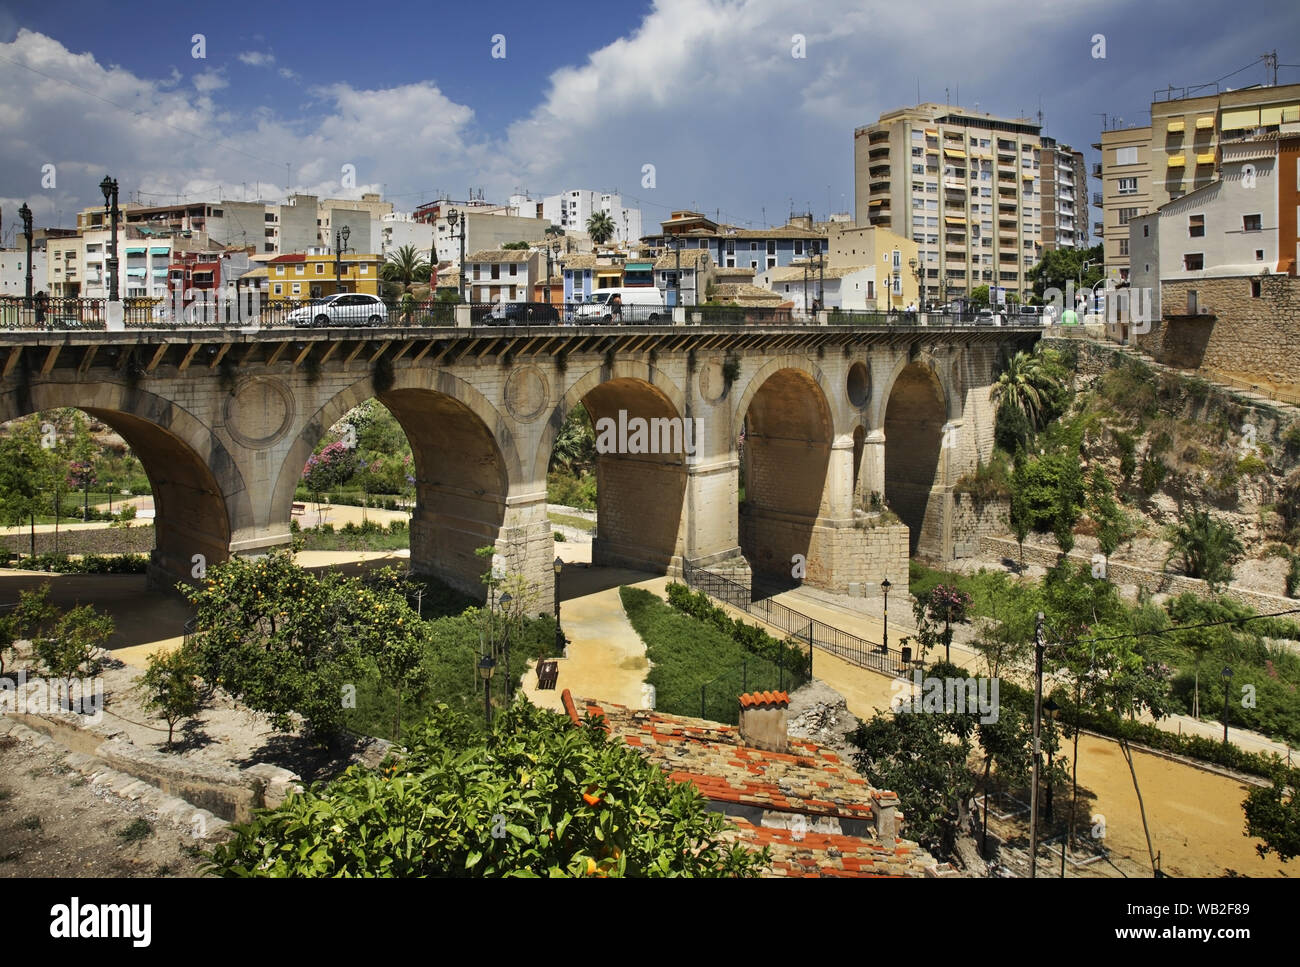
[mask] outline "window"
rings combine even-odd
[[[912,173],[916,175],[924,175],[924,166],[921,164],[912,164]]]
[[[301,283],[295,282],[292,285],[292,294],[296,296],[301,295]]]
[[[497,263],[492,263],[490,271],[490,280],[499,280],[500,276],[500,265]]]
[[[1264,250],[1255,250],[1255,257],[1256,261],[1264,261]]]
[[[1250,280],[1251,294],[1251,298],[1260,298],[1262,286],[1261,280],[1255,279]]]
[[[776,254],[776,245],[775,241],[767,241],[767,253],[769,256]]]
[[[757,269],[758,264],[756,260],[750,260],[750,269]]]
[[[301,264],[297,264],[295,267],[295,275],[301,275],[305,274],[305,265]]]
[[[1149,225],[1145,225],[1141,228],[1143,228],[1143,237],[1149,237]]]
[[[803,240],[794,240],[794,256],[803,256]],[[730,243],[729,245],[729,252],[730,250]]]
[[[767,268],[771,269],[777,266],[777,260],[775,256],[769,256],[767,259]]]
[[[750,251],[757,251],[758,247],[757,242],[751,242]]]
[[[1135,146],[1115,149],[1115,165],[1129,165],[1138,163],[1138,148]]]
[[[1184,254],[1184,271],[1198,271],[1203,270],[1204,264],[1203,253]]]
[[[1189,216],[1189,237],[1203,237],[1205,233],[1204,226],[1204,214],[1198,214]]]
[[[1256,232],[1261,231],[1261,214],[1250,214],[1248,215],[1243,215],[1243,231],[1248,232]]]
[[[278,296],[283,294],[283,287],[282,283],[275,283],[273,286],[273,294]]]
[[[1137,178],[1120,178],[1118,182],[1118,194],[1134,194],[1138,192]]]
[[[276,275],[284,275],[284,265],[276,265]]]
[[[1119,255],[1124,256],[1129,256],[1129,238],[1121,238],[1119,241]]]
[[[1119,224],[1124,225],[1128,224],[1132,218],[1138,217],[1139,209],[1135,208],[1119,209]]]

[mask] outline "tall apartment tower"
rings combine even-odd
[[[1088,247],[1088,226],[1089,210],[1087,190],[1087,176],[1084,155],[1067,144],[1061,144],[1045,135],[1042,139],[1041,167],[1042,205],[1042,247],[1044,251]]]
[[[1095,233],[1103,236],[1107,275],[1117,283],[1129,280],[1129,222],[1220,178],[1223,142],[1254,134],[1300,130],[1300,84],[1250,87],[1234,90],[1218,90],[1217,84],[1204,86],[1215,91],[1188,98],[1186,88],[1156,92],[1150,107],[1151,125],[1103,130],[1100,141],[1092,145],[1103,157],[1092,173],[1103,182],[1103,217]]]
[[[917,271],[925,302],[948,301],[983,285],[1002,287],[1010,297],[1025,298],[1031,289],[1026,272],[1042,255],[1041,126],[1028,119],[1007,119],[941,104],[927,103],[882,114],[878,122],[855,130],[855,224],[885,227],[918,243]]]

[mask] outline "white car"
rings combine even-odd
[[[653,286],[639,286],[603,289],[591,294],[588,302],[577,306],[574,312],[575,322],[585,321],[599,323],[624,322],[657,322],[662,317],[668,317],[671,313],[665,308],[662,294],[658,288]]]
[[[376,296],[358,293],[340,293],[314,300],[309,304],[289,313],[287,321],[296,327],[311,327],[344,326],[348,327],[381,326],[387,321],[387,306]]]

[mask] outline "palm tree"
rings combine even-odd
[[[607,212],[600,211],[590,216],[587,222],[587,231],[595,244],[602,244],[610,239],[614,234],[615,229],[613,220]]]
[[[990,398],[996,411],[1006,404],[1024,414],[1032,426],[1037,427],[1038,418],[1043,406],[1043,387],[1044,377],[1040,358],[1020,350],[1010,361],[990,391]]]
[[[400,284],[405,288],[417,283],[428,283],[431,271],[431,266],[413,245],[407,244],[388,254],[387,258],[381,269],[381,276],[385,281]]]
[[[1230,582],[1233,576],[1232,563],[1245,552],[1232,526],[1226,522],[1215,520],[1206,510],[1192,511],[1183,521],[1168,528],[1165,535],[1171,546],[1165,562],[1166,567],[1170,559],[1181,558],[1184,571],[1190,577],[1204,579],[1212,589]]]

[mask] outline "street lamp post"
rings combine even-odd
[[[1053,822],[1053,790],[1052,771],[1054,748],[1054,743],[1048,745],[1048,766],[1046,808],[1046,819],[1049,824]],[[1050,697],[1043,704],[1043,710],[1047,715],[1048,719],[1055,723],[1061,707]],[[1064,840],[1062,846],[1063,851],[1065,847]]]
[[[510,619],[509,604],[513,600],[509,592],[504,592],[499,602],[502,607],[505,620],[503,634],[503,652],[505,671],[505,681],[503,689],[507,706],[510,701],[513,681],[509,655],[509,643]]]
[[[26,243],[26,261],[25,294],[26,304],[30,307],[33,295],[32,251],[33,241],[33,223],[32,212],[25,202],[18,211],[23,224]]]
[[[917,285],[918,293],[918,297],[924,304],[924,295],[921,290],[920,280],[921,278],[921,273],[918,267],[919,265],[917,258],[910,258],[908,262],[909,267],[913,274]]]
[[[105,212],[110,218],[109,257],[107,263],[109,274],[109,283],[108,302],[118,302],[118,272],[119,266],[117,236],[117,226],[120,213],[118,206],[118,182],[106,175],[99,185],[105,200]]]
[[[350,227],[345,225],[340,232],[336,232],[335,257],[335,282],[336,280],[335,293],[341,291],[341,263],[340,259],[341,253],[348,250],[348,242],[350,235]]]
[[[478,672],[484,683],[485,709],[485,724],[490,728],[492,719],[491,706],[491,694],[490,683],[496,664],[495,659],[485,653],[480,659],[477,665]]]
[[[1039,827],[1038,812],[1038,804],[1040,773],[1040,731],[1043,706],[1042,695],[1042,677],[1045,646],[1044,628],[1045,616],[1041,611],[1037,613],[1035,635],[1035,682],[1033,716],[1033,730],[1031,796],[1030,813],[1030,854],[1029,858],[1030,878],[1036,878],[1036,865]]]
[[[462,221],[460,212],[453,207],[448,212],[446,217],[452,233],[453,237],[457,234],[457,226],[460,225],[459,239],[460,245],[460,257],[458,269],[459,289],[458,295],[460,304],[465,302],[465,279],[466,275],[465,258],[465,231],[467,227],[468,217],[466,212]]]
[[[554,612],[556,625],[555,634],[555,647],[558,654],[562,654],[565,646],[565,637],[562,631],[560,621],[559,578],[563,568],[563,561],[558,555],[554,561],[553,566],[555,578],[554,583]]]
[[[1225,666],[1221,674],[1224,681],[1224,688],[1225,692],[1223,716],[1224,736],[1224,740],[1225,746],[1228,742],[1228,720],[1230,681],[1233,676],[1233,672],[1230,666]]]
[[[883,610],[883,635],[882,652],[888,653],[888,595],[891,583],[886,576],[882,581],[880,586],[882,590],[884,603]]]

